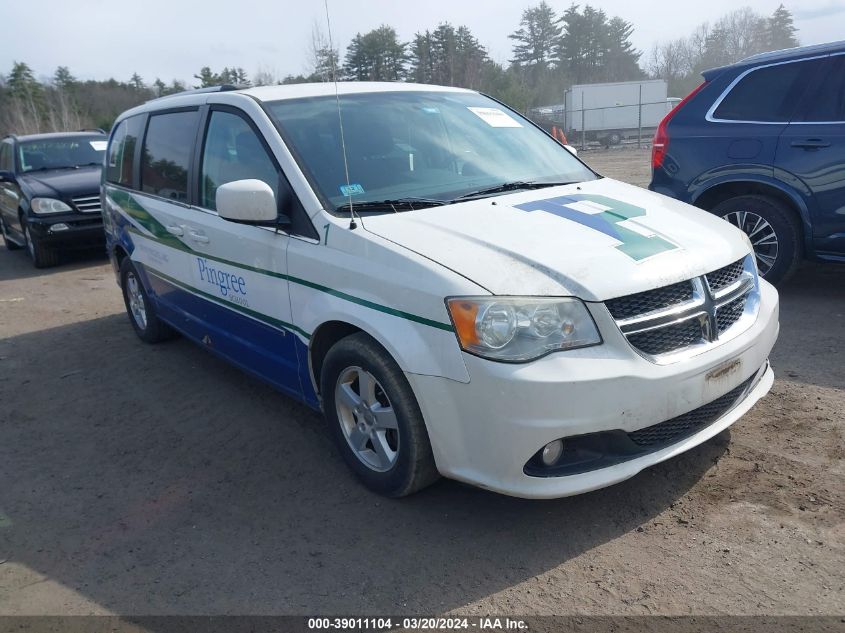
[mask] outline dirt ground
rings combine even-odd
[[[581,496],[542,503],[513,499],[446,481],[405,500],[391,501],[367,492],[350,477],[317,415],[182,339],[154,347],[142,344],[131,330],[108,262],[98,254],[79,256],[58,268],[36,272],[22,253],[0,249],[0,614],[444,614],[842,614],[845,603],[845,452],[843,448],[845,295],[845,267],[808,265],[782,291],[781,335],[771,358],[777,378],[772,392],[730,430],[697,448],[619,485]],[[643,185],[648,179],[648,151],[583,152],[585,160],[607,175]]]

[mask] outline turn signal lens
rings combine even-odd
[[[476,329],[476,320],[479,308],[478,304],[470,301],[454,300],[449,302],[449,308],[455,327],[459,339],[463,346],[469,345],[471,346],[479,343],[478,335]]]

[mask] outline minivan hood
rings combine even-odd
[[[749,249],[741,231],[726,222],[702,210],[649,191],[603,177],[595,181],[522,192],[414,211],[363,217],[362,224],[367,231],[391,241],[447,267],[497,295],[576,296],[588,301],[601,301],[674,283],[707,273],[748,255]]]
[[[18,176],[19,183],[28,190],[32,197],[70,198],[81,195],[96,195],[99,191],[102,167],[98,166],[85,166],[74,169],[49,170],[25,173]]]

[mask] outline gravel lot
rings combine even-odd
[[[445,481],[413,497],[394,502],[369,493],[350,478],[318,416],[182,339],[158,346],[143,346],[132,333],[108,262],[98,254],[77,257],[55,270],[35,271],[21,252],[0,251],[0,614],[373,614],[377,613],[436,614],[834,614],[843,612],[845,575],[845,472],[843,459],[845,267],[807,265],[782,292],[781,336],[772,358],[777,378],[773,391],[733,428],[696,449],[617,486],[582,496],[548,502],[524,502]],[[648,181],[648,151],[621,150],[581,154],[599,172],[640,185]]]

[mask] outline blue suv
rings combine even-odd
[[[769,282],[779,283],[793,272],[802,258],[829,261],[845,261],[845,42],[796,48],[753,56],[732,65],[703,72],[704,82],[672,110],[659,125],[653,144],[651,190],[697,206],[724,218],[747,233],[755,250],[759,271]]]

